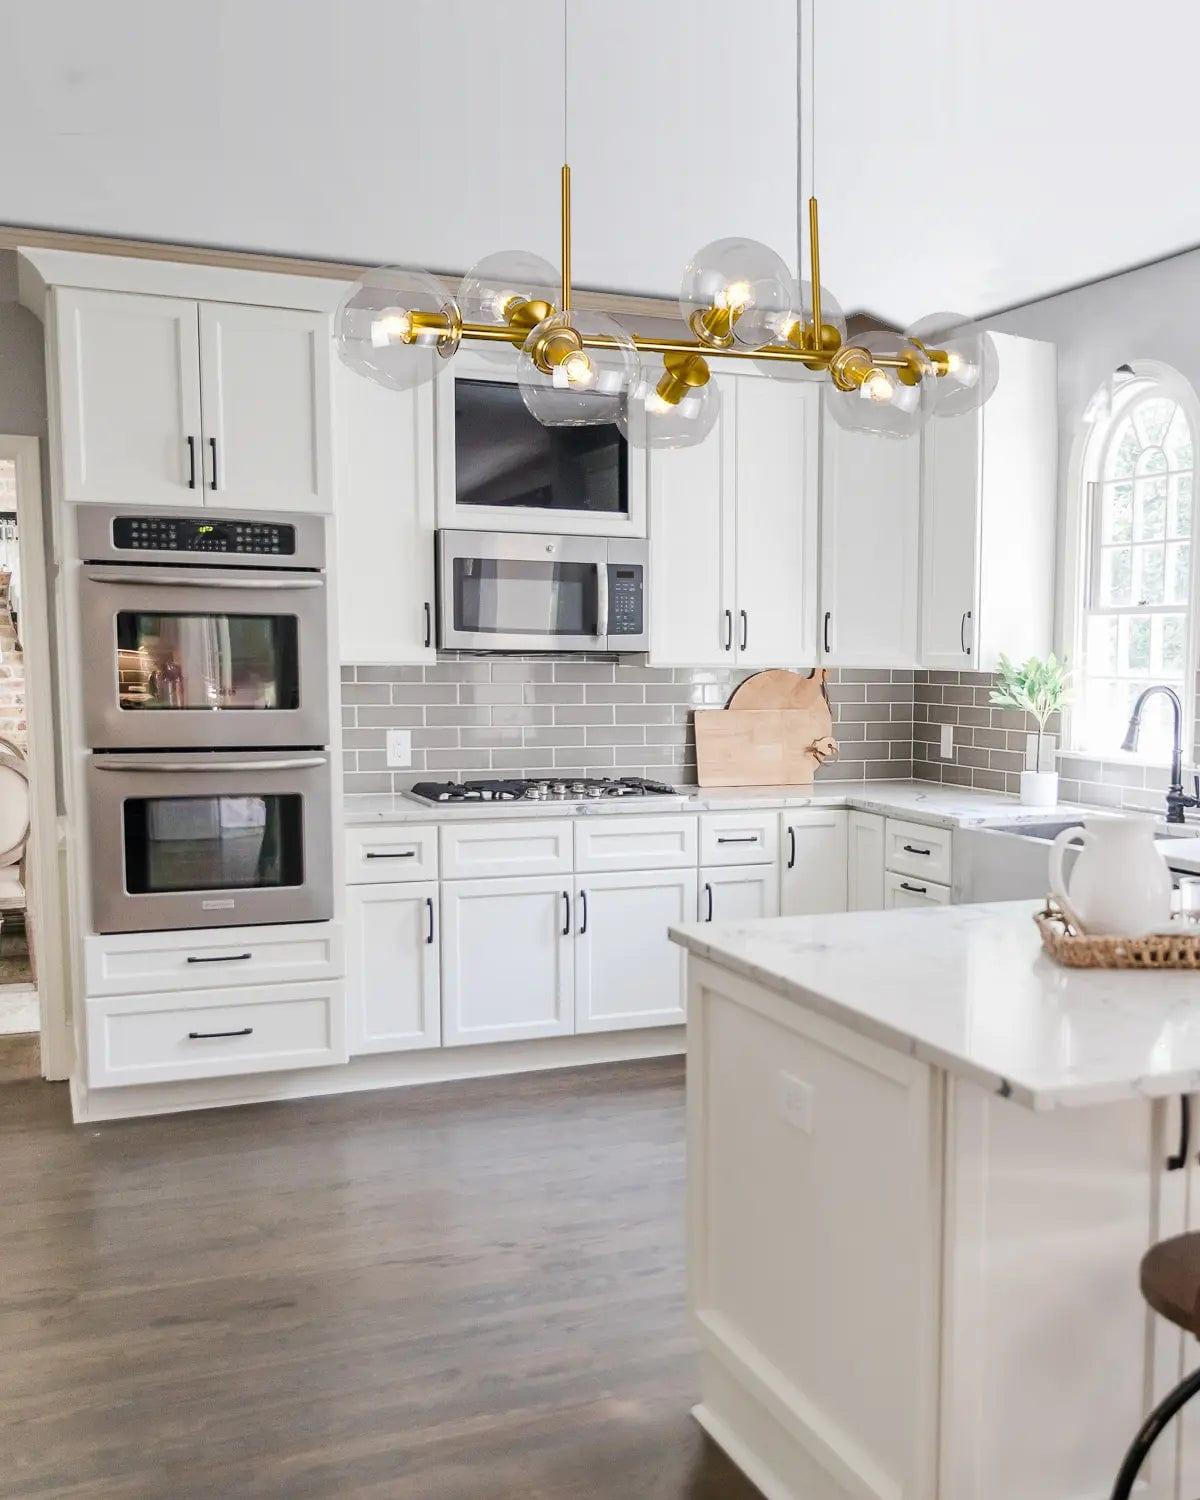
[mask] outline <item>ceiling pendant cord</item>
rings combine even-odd
[[[562,150],[563,160],[560,183],[560,230],[561,286],[560,312],[569,313],[571,306],[571,171],[569,161],[569,0],[563,0],[563,44],[562,63],[563,67]]]

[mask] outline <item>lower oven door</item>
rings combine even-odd
[[[332,917],[331,766],[327,752],[149,752],[137,754],[93,753],[88,768],[92,917],[95,932],[107,933],[326,920]]]

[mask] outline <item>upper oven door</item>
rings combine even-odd
[[[83,697],[88,744],[94,749],[292,746],[326,746],[329,740],[325,578],[322,574],[246,568],[170,567],[84,563],[80,567]]]

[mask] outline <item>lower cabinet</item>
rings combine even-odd
[[[780,914],[784,916],[841,912],[847,909],[848,851],[848,813],[842,809],[806,809],[781,815],[783,841],[780,880]]]
[[[700,921],[724,921],[777,916],[779,912],[779,878],[776,864],[708,867],[700,871],[697,914]]]
[[[884,877],[885,869],[885,819],[880,814],[852,811],[848,815],[848,851],[847,910],[882,910],[885,905]]]
[[[441,990],[437,881],[394,884],[350,886],[347,896],[348,950],[348,1029],[350,1054],[435,1047],[441,1043]]]
[[[885,875],[885,888],[884,907],[889,910],[900,908],[940,906],[950,904],[950,887],[888,870]]]
[[[446,1046],[509,1041],[570,1034],[575,1030],[574,983],[575,903],[572,877],[545,876],[449,881],[442,884],[442,1040]]]
[[[584,1032],[679,1024],[685,1020],[684,951],[667,939],[667,927],[695,920],[697,877],[695,869],[599,873],[578,879],[576,890],[575,992],[575,1031]]]

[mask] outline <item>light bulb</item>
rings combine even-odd
[[[394,342],[404,342],[412,335],[413,321],[410,313],[401,309],[386,309],[383,314],[372,321],[370,333],[372,347],[383,348]]]
[[[767,246],[747,239],[731,238],[711,242],[695,253],[685,268],[680,291],[681,314],[695,336],[710,348],[756,350],[775,341],[781,321],[794,314],[798,303],[793,277],[782,259]]]
[[[409,390],[435,379],[460,345],[462,320],[456,300],[428,273],[412,267],[391,266],[368,271],[347,290],[334,316],[334,335],[338,357],[355,372],[392,390]]]
[[[999,373],[998,355],[993,340],[985,331],[971,325],[963,315],[946,312],[929,315],[908,329],[905,336],[930,355],[938,372],[938,417],[951,417],[976,410],[989,399],[997,384]]]
[[[646,395],[644,404],[646,412],[653,416],[660,416],[668,414],[673,410],[673,405],[662,397],[657,390],[650,390]]]
[[[948,374],[958,374],[962,373],[964,365],[964,360],[961,353],[957,350],[952,349],[947,351],[946,368]]]
[[[728,285],[719,292],[715,301],[716,305],[735,314],[741,314],[753,301],[753,290],[746,280],[738,280]]]
[[[494,322],[503,323],[507,321],[507,314],[511,304],[515,301],[522,301],[527,300],[518,293],[509,289],[498,292],[488,300],[488,305]]]
[[[883,370],[875,369],[865,379],[862,386],[863,393],[871,400],[880,404],[888,403],[893,399],[895,392],[895,386],[891,378]]]
[[[594,369],[590,359],[585,351],[578,350],[567,355],[561,363],[561,370],[568,384],[575,388],[587,388],[592,384],[594,377]]]

